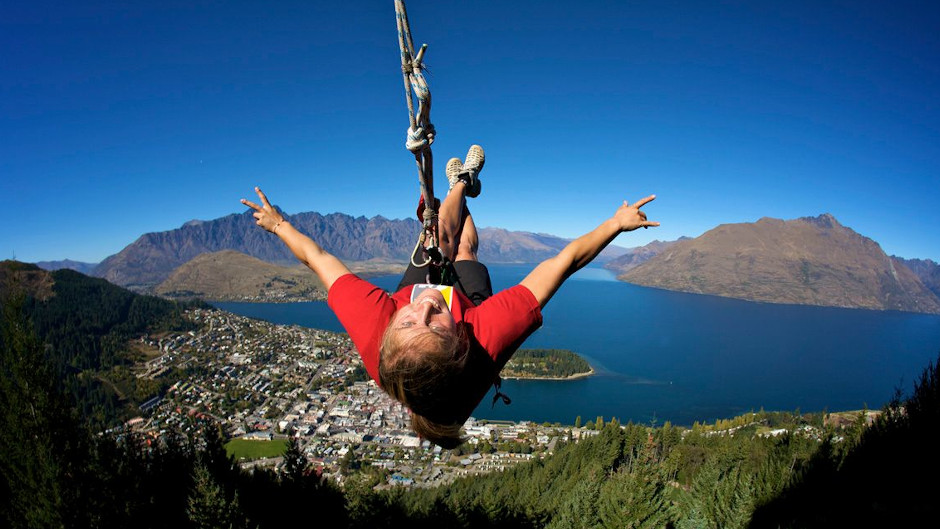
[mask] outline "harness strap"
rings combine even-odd
[[[511,400],[509,396],[501,392],[501,387],[502,379],[497,375],[494,383],[494,387],[496,392],[492,400],[491,408],[494,408],[497,401],[501,399],[505,405],[511,405]]]

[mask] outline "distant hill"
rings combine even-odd
[[[105,259],[94,271],[94,275],[139,292],[149,292],[168,279],[177,268],[202,254],[231,250],[274,264],[294,265],[297,261],[278,238],[258,228],[252,216],[247,212],[208,221],[192,221],[175,230],[145,234],[116,254]],[[327,250],[348,262],[359,262],[376,259],[401,263],[406,263],[413,249],[420,226],[416,219],[390,220],[379,216],[371,218],[353,217],[338,213],[324,215],[314,212],[293,214],[288,217],[293,225],[313,238]],[[508,231],[495,228],[480,229],[480,259],[488,263],[538,262],[555,254],[570,241],[550,235]],[[610,246],[599,259],[612,258],[628,250]]]
[[[894,256],[892,258],[900,262],[914,272],[924,285],[936,295],[940,298],[940,264],[928,259],[905,259]]]
[[[617,274],[622,274],[644,263],[653,257],[680,241],[690,240],[690,237],[681,237],[675,241],[662,241],[656,240],[644,246],[630,249],[628,252],[607,262],[603,267]]]
[[[23,309],[43,344],[47,356],[63,387],[73,394],[84,416],[98,424],[109,425],[119,418],[126,419],[137,410],[139,404],[163,392],[174,381],[173,377],[157,380],[141,379],[130,373],[130,368],[145,354],[138,338],[145,333],[188,330],[195,327],[181,315],[186,306],[152,296],[140,296],[100,278],[89,277],[68,268],[50,272],[31,264],[3,260],[0,264],[0,300],[13,291],[24,296]]]
[[[710,294],[756,301],[933,313],[940,313],[940,299],[923,284],[914,273],[900,261],[887,256],[876,242],[841,225],[831,214],[786,221],[764,217],[755,223],[729,224],[721,225],[694,239],[677,243],[641,265],[619,276],[623,280],[637,284],[679,291]]]
[[[490,227],[479,230],[480,245],[478,255],[481,262],[488,263],[537,263],[554,256],[572,240],[548,234],[514,231]],[[616,246],[610,246],[597,257],[597,262],[604,262],[629,252],[629,249]]]
[[[95,275],[136,291],[149,291],[168,278],[176,268],[201,254],[229,250],[234,250],[268,262],[288,265],[296,263],[296,259],[277,237],[259,228],[248,211],[209,221],[192,221],[175,230],[145,234],[116,254],[105,259],[94,271]],[[312,212],[290,215],[289,219],[294,226],[311,236],[327,250],[345,260],[365,260],[379,257],[404,261],[413,245],[419,224],[414,220],[389,220],[379,216],[369,219],[336,213],[327,215]]]
[[[54,261],[41,261],[34,264],[45,270],[52,271],[63,269],[71,269],[86,275],[91,275],[93,271],[98,265],[98,263],[88,263],[65,259],[66,260]]]
[[[172,299],[190,299],[195,298],[214,301],[241,301],[276,302],[322,300],[326,299],[326,292],[316,275],[305,266],[298,264],[287,266],[272,264],[233,250],[202,254],[180,266],[164,281],[153,289],[155,294]],[[363,277],[403,273],[405,264],[376,260],[366,261],[351,261],[347,263],[351,270]]]
[[[233,250],[202,254],[180,266],[164,281],[154,289],[155,293],[164,297],[177,298],[197,298],[216,301],[288,301],[325,299],[326,291],[315,275],[305,266],[285,267],[269,263]]]
[[[11,293],[28,296],[43,301],[47,300],[54,295],[53,288],[54,280],[50,272],[42,269],[36,265],[12,260],[5,260],[0,263],[0,300]]]

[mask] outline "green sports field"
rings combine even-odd
[[[275,440],[269,441],[237,439],[233,439],[226,444],[225,448],[228,455],[233,457],[237,460],[251,460],[272,457],[277,457],[283,455],[287,449],[288,445],[288,441],[284,440]]]

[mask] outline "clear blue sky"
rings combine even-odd
[[[478,142],[487,150],[483,195],[470,204],[478,224],[574,237],[590,229],[620,204],[654,192],[660,198],[645,209],[663,227],[620,236],[615,243],[624,246],[698,235],[719,224],[832,213],[847,226],[879,242],[888,254],[940,260],[940,6],[937,2],[453,1],[407,1],[415,41],[428,43],[438,187],[443,188],[443,163]],[[417,185],[413,157],[402,147],[407,124],[392,0],[342,2],[34,1],[0,3],[0,185],[8,221],[0,234],[0,257],[29,261],[65,259],[96,262],[120,250],[143,233],[173,229],[192,219],[211,219],[244,210],[237,201],[258,184],[287,212],[316,211],[402,218],[413,214]]]

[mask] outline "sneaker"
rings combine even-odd
[[[468,152],[464,163],[458,175],[458,179],[464,180],[466,187],[465,196],[472,198],[477,197],[481,191],[481,184],[478,177],[485,163],[485,155],[481,146],[477,145],[472,145]]]
[[[453,188],[459,180],[459,175],[463,168],[463,164],[459,158],[451,158],[447,163],[445,167],[445,173],[449,183],[449,190]]]
[[[481,172],[485,162],[485,155],[481,146],[477,145],[472,145],[468,151],[463,167],[463,171],[475,173],[475,175]]]

